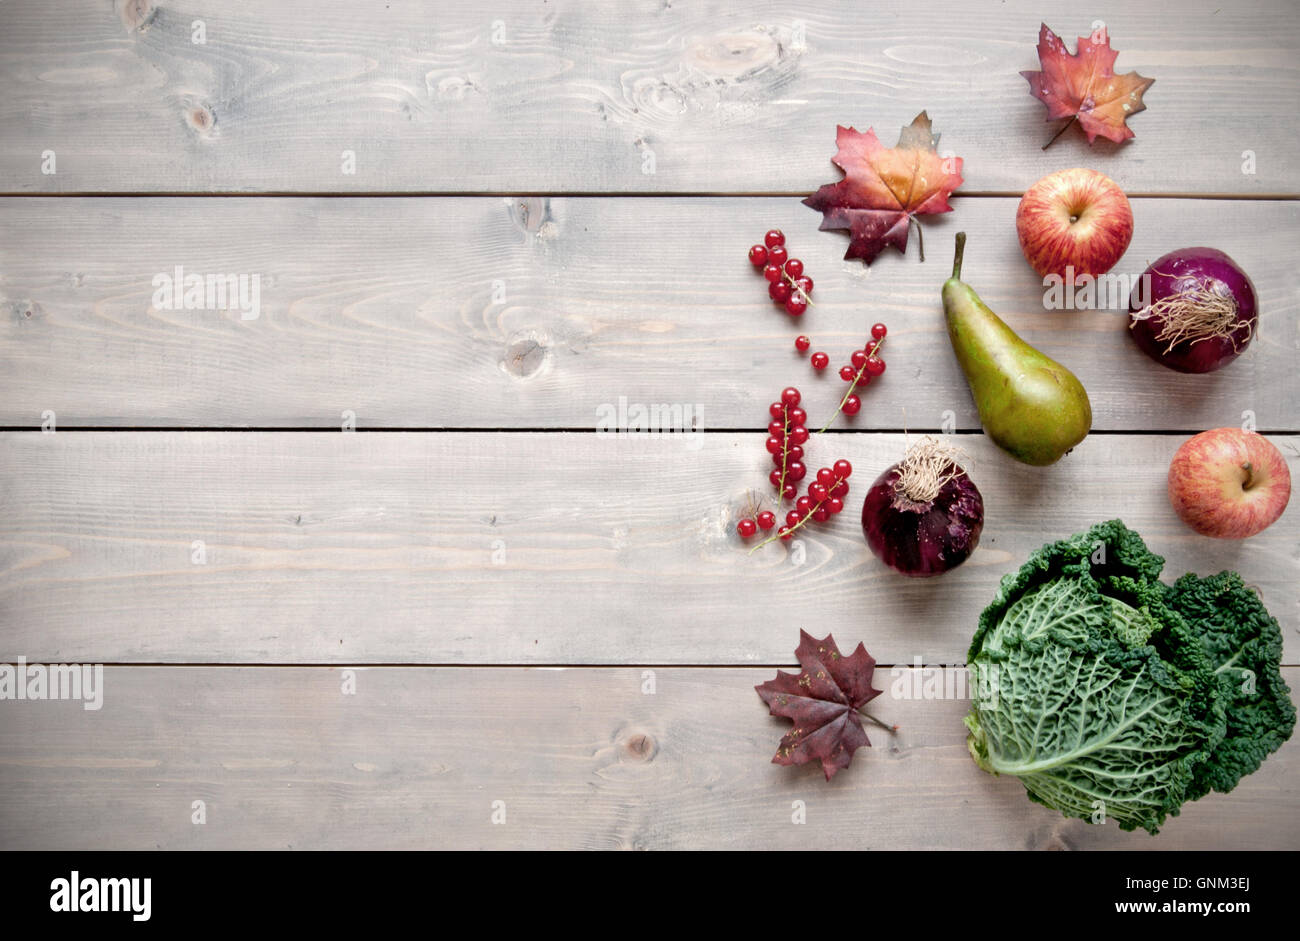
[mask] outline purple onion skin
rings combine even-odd
[[[900,475],[897,464],[879,476],[868,491],[863,504],[862,525],[868,546],[886,565],[907,576],[930,577],[949,571],[964,562],[976,549],[982,529],[984,509],[981,493],[963,470],[945,484],[932,503],[917,503],[896,491],[894,484]]]
[[[1150,293],[1144,300],[1149,303],[1209,281],[1223,283],[1236,301],[1240,325],[1231,336],[1205,339],[1195,343],[1184,340],[1165,353],[1168,343],[1156,339],[1163,326],[1163,318],[1153,318],[1137,321],[1129,331],[1139,347],[1150,357],[1165,366],[1183,373],[1204,373],[1216,370],[1230,362],[1246,349],[1257,327],[1258,313],[1255,288],[1249,276],[1225,253],[1209,247],[1192,247],[1165,254],[1147,269],[1143,277],[1150,275]],[[1130,297],[1130,312],[1136,312],[1143,307],[1140,282]]]

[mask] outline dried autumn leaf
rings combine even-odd
[[[825,185],[802,202],[824,215],[820,230],[848,229],[851,243],[844,259],[861,258],[868,265],[890,244],[905,253],[910,224],[920,225],[914,216],[953,211],[946,198],[962,183],[962,158],[940,156],[937,152],[938,135],[932,134],[930,120],[924,111],[903,129],[897,146],[886,150],[870,127],[865,133],[841,126],[837,127],[837,152],[832,161],[846,173],[841,182]],[[919,256],[924,259],[922,243]]]
[[[1089,37],[1078,37],[1078,53],[1071,56],[1062,40],[1044,22],[1041,26],[1038,52],[1042,71],[1023,71],[1019,73],[1028,80],[1032,93],[1048,107],[1048,121],[1069,117],[1083,127],[1091,144],[1099,135],[1118,143],[1136,136],[1125,124],[1127,117],[1146,109],[1141,97],[1154,81],[1132,72],[1117,76],[1112,69],[1118,53],[1110,48],[1106,27],[1101,26]],[[1068,123],[1056,136],[1068,128]]]
[[[788,766],[820,761],[827,781],[840,769],[848,766],[857,747],[870,746],[858,710],[882,691],[870,687],[876,662],[860,643],[851,656],[843,657],[830,634],[820,641],[801,630],[801,642],[795,653],[802,670],[798,675],[779,671],[774,679],[755,687],[772,715],[793,720],[794,728],[782,738],[772,763]]]

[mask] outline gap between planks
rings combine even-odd
[[[807,198],[808,191],[664,191],[578,191],[562,190],[540,191],[471,191],[439,190],[417,191],[229,191],[213,192],[180,190],[163,192],[139,191],[92,191],[53,192],[0,191],[0,198],[93,198],[97,199],[180,198],[291,198],[314,199],[350,198],[387,199],[422,198],[613,198],[654,199],[697,198]],[[1174,199],[1260,201],[1300,201],[1300,193],[1125,192],[1128,199]],[[953,198],[1021,198],[1024,191],[957,191],[951,194]]]

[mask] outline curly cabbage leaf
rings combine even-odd
[[[1113,818],[1124,830],[1143,828],[1153,833],[1188,800],[1196,800],[1212,790],[1226,792],[1291,735],[1296,715],[1280,673],[1281,635],[1277,623],[1234,572],[1201,579],[1189,574],[1170,587],[1157,579],[1165,561],[1149,551],[1137,534],[1115,520],[1038,550],[1019,571],[1004,578],[994,602],[983,612],[967,659],[978,686],[967,722],[970,754],[986,772],[1019,776],[1031,799],[1092,823]]]

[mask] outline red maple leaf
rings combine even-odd
[[[827,781],[840,769],[848,766],[856,748],[870,745],[858,710],[882,691],[870,687],[876,662],[860,643],[849,658],[841,654],[831,635],[819,641],[801,630],[801,642],[795,653],[802,670],[799,674],[778,672],[774,679],[755,687],[772,715],[791,719],[795,727],[782,738],[772,763],[788,766],[820,760]]]
[[[841,126],[837,127],[837,152],[832,161],[846,173],[843,181],[822,186],[803,203],[824,214],[820,230],[848,229],[851,243],[844,259],[861,258],[868,265],[890,244],[905,253],[910,225],[919,223],[914,216],[953,211],[946,198],[962,183],[962,158],[940,156],[937,152],[938,135],[932,134],[930,120],[924,111],[903,129],[897,146],[886,150],[870,127],[865,133]]]
[[[1089,37],[1078,37],[1078,53],[1071,56],[1062,40],[1044,23],[1040,28],[1038,51],[1042,71],[1023,71],[1019,73],[1028,80],[1032,94],[1048,106],[1047,122],[1070,116],[1072,125],[1076,119],[1086,132],[1090,143],[1099,135],[1118,143],[1136,136],[1125,124],[1127,117],[1146,109],[1141,97],[1154,81],[1132,72],[1117,76],[1112,69],[1118,53],[1110,47],[1106,28],[1102,25]],[[1044,147],[1048,146],[1069,127],[1068,123]]]

